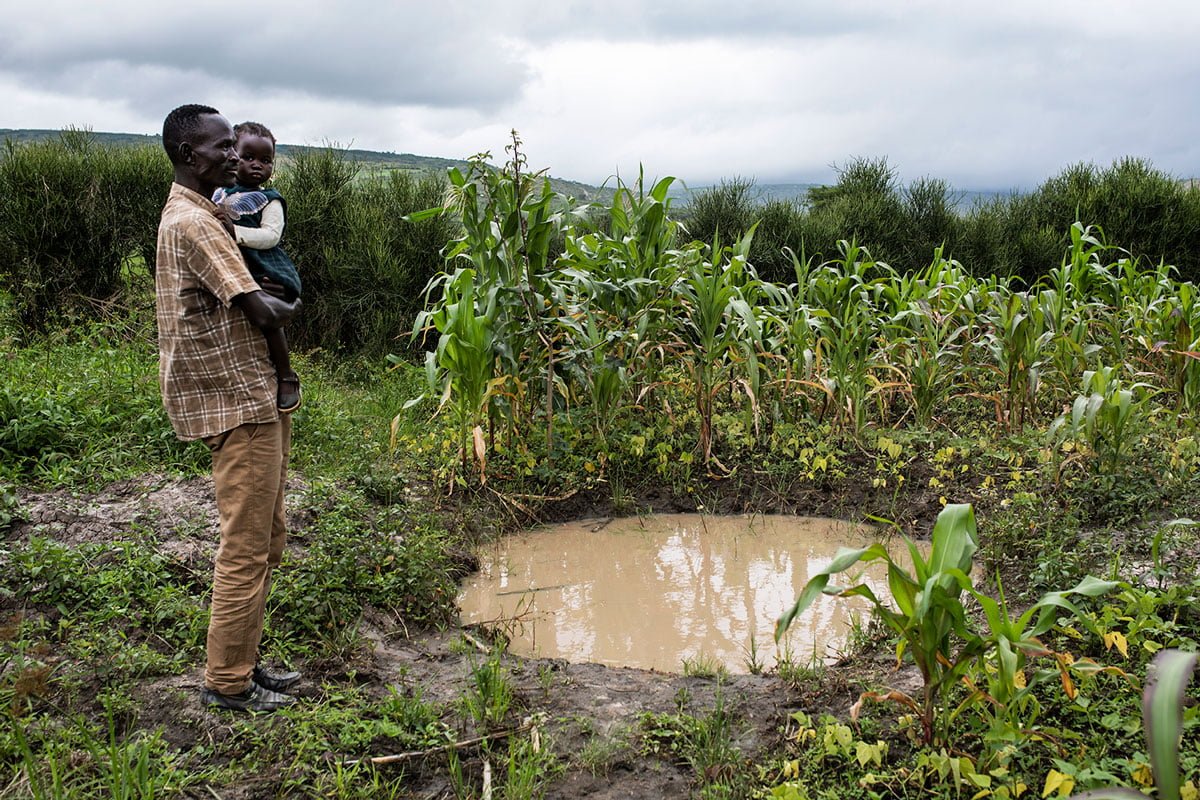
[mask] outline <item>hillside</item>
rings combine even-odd
[[[332,142],[329,146],[342,151],[349,158],[359,163],[365,169],[375,171],[402,170],[443,173],[452,166],[465,167],[467,162],[463,160],[411,154],[340,147]],[[612,189],[598,187],[576,181],[550,176],[553,189],[583,202],[612,197]],[[115,146],[161,146],[161,136],[139,134],[104,132],[89,132],[98,143]],[[18,143],[40,141],[57,137],[61,131],[46,129],[14,129],[0,128],[0,138]],[[276,149],[281,159],[285,159],[298,153],[322,149],[318,146],[279,143]]]
[[[341,147],[334,142],[328,146],[342,150],[347,156],[371,171],[405,170],[443,173],[450,167],[467,165],[465,160],[412,154]],[[754,199],[760,201],[779,200],[805,203],[810,189],[822,185],[813,183],[756,183],[752,190]],[[550,176],[552,189],[585,202],[610,200],[615,187],[612,183],[601,187],[556,176]],[[120,146],[160,146],[161,137],[156,135],[104,132],[90,132],[99,143]],[[46,129],[14,129],[0,128],[0,139],[7,139],[17,143],[44,140],[58,136],[61,131]],[[1011,193],[1006,191],[955,191],[956,208],[964,212],[977,202],[988,201]],[[686,205],[694,194],[713,187],[707,184],[688,185],[681,179],[671,187],[670,194],[677,206]],[[322,149],[321,147],[280,143],[277,150],[283,159],[300,152]]]

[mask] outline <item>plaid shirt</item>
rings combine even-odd
[[[240,308],[230,305],[236,296],[261,289],[250,275],[237,246],[213,215],[215,205],[196,192],[174,183],[161,217],[157,243],[156,283],[160,386],[166,411],[180,440],[195,440],[225,432],[247,423],[263,423],[277,421],[276,378],[262,331],[252,324]]]

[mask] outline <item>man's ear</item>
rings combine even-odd
[[[179,144],[178,151],[181,163],[188,165],[192,164],[194,160],[193,149],[190,143],[185,141]]]

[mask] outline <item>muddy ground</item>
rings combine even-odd
[[[688,796],[696,781],[689,767],[617,743],[601,768],[582,763],[575,755],[596,741],[630,742],[643,712],[705,714],[714,707],[718,690],[736,720],[734,741],[746,762],[754,765],[783,742],[789,714],[799,709],[811,713],[831,712],[844,718],[864,685],[882,682],[908,690],[918,677],[907,672],[889,674],[890,667],[872,658],[843,664],[826,674],[820,685],[789,685],[776,676],[736,675],[719,685],[712,679],[554,660],[507,657],[520,710],[516,717],[536,720],[541,736],[567,766],[545,795],[552,798],[676,798]],[[20,503],[27,520],[15,526],[6,537],[16,541],[36,534],[74,545],[126,539],[132,530],[148,531],[159,547],[198,574],[209,574],[218,536],[211,480],[204,478],[172,479],[150,476],[111,485],[94,495],[70,492],[22,493]],[[450,705],[465,692],[472,652],[460,630],[410,632],[382,613],[367,613],[359,627],[365,644],[342,659],[294,665],[307,676],[298,694],[307,701],[320,701],[324,685],[351,680],[383,699],[391,686],[405,692],[418,691],[425,700]],[[203,679],[199,664],[189,673],[151,680],[139,688],[135,726],[161,730],[169,744],[185,752],[199,742],[218,742],[232,734],[228,716],[203,710],[195,699]],[[414,798],[453,797],[442,756],[408,761],[405,770]],[[220,798],[276,797],[281,775],[267,773],[249,776],[237,790],[221,789]],[[603,514],[607,509],[582,497],[557,505],[546,516],[559,518]],[[810,514],[831,509],[832,494],[800,501]],[[757,510],[802,512],[795,499],[764,505],[758,497]],[[640,504],[662,510],[691,510],[665,497]],[[298,502],[291,502],[293,530],[302,530],[308,520]],[[329,760],[389,755],[381,753],[326,753]],[[288,495],[297,496],[303,488],[300,478],[291,478]],[[469,749],[464,752],[468,769],[480,768]],[[742,511],[732,498],[721,511]],[[478,642],[484,635],[474,630],[467,635]],[[472,737],[476,731],[461,730],[460,738]],[[263,726],[280,722],[261,718]]]

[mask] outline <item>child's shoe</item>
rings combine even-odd
[[[302,402],[302,396],[299,377],[294,374],[291,376],[278,378],[277,397],[277,408],[282,413],[292,413],[300,407]]]

